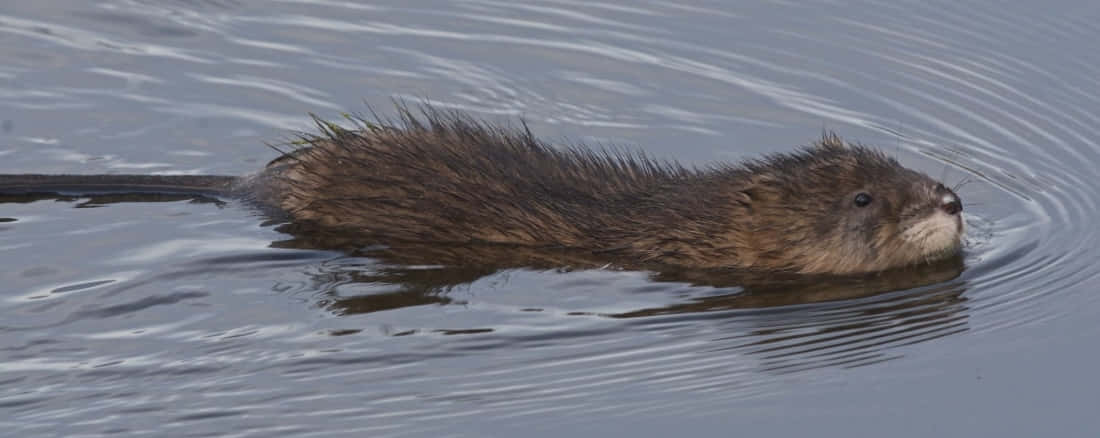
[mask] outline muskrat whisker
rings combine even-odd
[[[970,183],[974,181],[974,180],[969,177],[964,177],[960,182],[956,184],[952,187],[952,191],[957,192],[964,187]]]

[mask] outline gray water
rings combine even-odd
[[[573,271],[516,269],[432,283],[453,273],[440,266],[397,266],[331,251],[285,249],[275,225],[243,205],[170,198],[129,202],[107,199],[49,199],[0,204],[0,434],[11,436],[668,436],[1095,436],[1100,412],[1097,218],[1100,106],[1100,7],[1092,2],[829,2],[503,1],[405,2],[190,0],[88,2],[75,0],[0,4],[0,173],[248,173],[277,155],[265,146],[311,128],[310,112],[329,119],[372,109],[392,116],[391,99],[425,100],[499,122],[524,117],[536,135],[557,143],[615,144],[694,164],[741,159],[809,143],[825,129],[890,152],[909,166],[963,186],[968,241],[962,271],[909,284],[851,284],[752,293],[734,284],[610,269]]]

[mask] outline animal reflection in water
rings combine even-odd
[[[666,305],[612,313],[570,312],[569,317],[617,318],[628,325],[643,327],[678,320],[704,319],[693,324],[731,324],[728,335],[714,340],[716,347],[757,355],[764,369],[773,372],[791,372],[819,366],[856,366],[895,358],[888,347],[925,341],[967,330],[968,311],[965,282],[957,279],[964,267],[961,255],[934,263],[871,274],[840,276],[812,276],[797,274],[756,273],[722,269],[646,270],[655,287],[681,292],[685,287],[700,292]],[[551,275],[569,275],[572,270],[605,269],[600,260],[587,260],[583,255],[566,252],[529,252],[523,249],[485,251],[472,248],[435,247],[371,248],[316,273],[313,288],[324,289],[327,284],[361,284],[379,292],[350,296],[328,293],[319,299],[319,304],[340,315],[354,315],[422,305],[463,305],[465,287],[482,278],[528,269]],[[493,328],[435,329],[445,334],[484,333]],[[310,248],[310,239],[278,242],[278,247]],[[446,264],[446,260],[463,260],[468,263]],[[467,261],[480,259],[483,263],[472,266]],[[416,330],[395,334],[414,334]]]

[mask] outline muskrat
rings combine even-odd
[[[737,164],[718,164],[696,169],[627,152],[596,151],[580,146],[557,148],[535,138],[525,126],[495,126],[463,114],[424,106],[419,115],[401,106],[399,121],[358,121],[354,130],[318,120],[319,134],[303,134],[293,150],[285,151],[258,173],[247,176],[22,175],[0,176],[0,193],[128,191],[208,194],[245,199],[278,214],[308,233],[338,236],[354,245],[418,243],[505,246],[533,251],[569,249],[627,264],[827,274],[846,274],[878,271],[947,258],[960,252],[963,227],[960,199],[955,192],[927,175],[907,168],[878,149],[846,142],[832,132],[796,152],[769,155]]]

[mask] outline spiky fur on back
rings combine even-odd
[[[480,242],[571,246],[589,244],[596,230],[612,228],[622,212],[667,187],[698,177],[698,173],[673,163],[657,162],[639,154],[620,152],[596,152],[581,148],[556,148],[534,138],[526,128],[492,126],[460,114],[425,108],[420,117],[403,108],[398,123],[364,123],[352,131],[321,122],[321,135],[304,137],[306,146],[274,162],[275,178],[284,185],[278,205],[298,220],[311,221],[323,226],[354,229],[356,233],[403,241]]]

